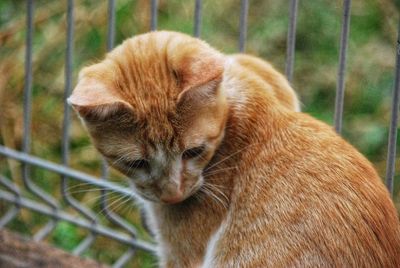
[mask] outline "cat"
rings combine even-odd
[[[149,225],[157,240],[161,267],[375,267],[400,267],[400,226],[397,214],[388,192],[371,164],[354,148],[333,131],[331,127],[300,111],[298,98],[284,77],[269,64],[255,57],[246,55],[224,55],[198,39],[176,32],[158,31],[136,36],[125,41],[108,54],[104,60],[81,70],[78,83],[68,101],[81,117],[97,149],[113,167],[127,176],[147,215]]]

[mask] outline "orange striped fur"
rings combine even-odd
[[[299,101],[286,79],[269,64],[257,58],[246,55],[223,55],[202,41],[179,33],[160,31],[137,36],[127,40],[108,54],[104,60],[81,70],[79,81],[69,101],[82,118],[96,147],[114,167],[131,179],[132,187],[145,208],[149,222],[158,242],[160,267],[400,267],[400,231],[398,217],[389,195],[371,164],[355,149],[334,132],[331,127],[299,111]]]

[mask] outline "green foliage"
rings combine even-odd
[[[63,249],[68,251],[72,251],[79,243],[80,238],[79,231],[79,227],[78,229],[75,225],[63,221],[59,222],[58,222],[56,227],[53,232],[53,242],[59,247]]]

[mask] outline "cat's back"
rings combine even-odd
[[[282,105],[291,110],[300,111],[300,102],[298,98],[296,93],[290,85],[286,78],[280,73],[269,63],[257,57],[246,54],[236,54],[228,56],[228,60],[237,64],[237,67],[244,69],[249,72],[259,77],[261,82],[262,80],[265,84],[264,87],[272,90],[275,96],[279,101]]]
[[[242,256],[243,266],[248,260],[247,253],[252,255],[251,265],[275,267],[309,266],[356,267],[400,267],[400,227],[396,211],[386,189],[371,164],[349,144],[336,134],[330,126],[302,113],[291,113],[290,117],[292,121],[287,127],[269,141],[269,146],[255,149],[257,156],[249,154],[245,157],[253,157],[253,166],[244,171],[241,179],[246,182],[239,186],[234,196],[231,212],[223,228],[221,243],[233,250],[232,255]],[[271,148],[275,148],[275,152],[271,154]],[[230,263],[226,258],[223,263]]]
[[[370,162],[351,145],[334,132],[333,128],[305,114],[296,114],[298,128],[291,132],[295,142],[303,143],[302,154],[303,159],[297,170],[299,180],[305,182],[304,188],[315,198],[316,208],[320,212],[314,213],[316,222],[319,215],[325,217],[326,225],[320,231],[321,235],[334,241],[342,241],[342,245],[333,243],[337,250],[341,248],[349,259],[353,258],[361,265],[371,263],[378,265],[400,267],[400,227],[396,210],[388,192],[381,179]],[[326,249],[330,251],[330,244]],[[347,252],[343,249],[347,248]]]

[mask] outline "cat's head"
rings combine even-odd
[[[162,31],[145,34],[129,39],[109,53],[103,61],[85,68],[80,72],[79,81],[68,101],[82,118],[96,147],[112,166],[129,177],[136,192],[146,199],[157,202],[176,203],[188,198],[201,187],[203,182],[202,172],[212,157],[223,136],[227,113],[226,99],[220,87],[224,63],[224,56],[210,47],[204,42],[183,34]]]

